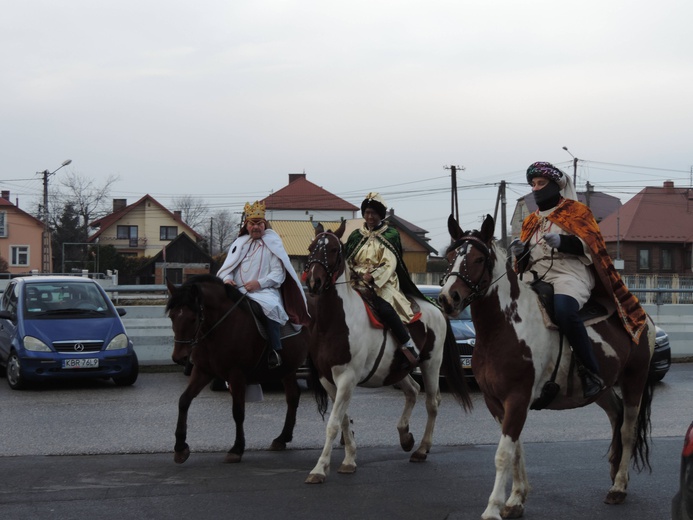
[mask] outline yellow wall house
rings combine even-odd
[[[89,241],[105,245],[113,245],[119,253],[127,256],[146,257],[153,257],[158,253],[181,233],[188,235],[193,241],[198,242],[202,237],[183,221],[179,212],[171,212],[148,194],[129,206],[126,199],[113,199],[113,213],[90,223],[90,227],[98,231],[89,237]]]
[[[42,234],[45,227],[40,220],[20,209],[10,202],[10,192],[2,190],[0,200],[0,256],[7,261],[9,266],[8,271],[13,274],[20,274],[42,269]],[[47,258],[51,258],[50,244],[48,244]]]

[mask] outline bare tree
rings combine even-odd
[[[211,255],[219,254],[225,252],[238,235],[240,223],[240,216],[226,209],[222,210],[218,210],[212,213],[209,220],[204,228],[203,234],[208,238],[209,247]]]
[[[87,236],[87,228],[90,221],[108,214],[111,210],[110,199],[110,190],[113,184],[118,180],[117,176],[110,175],[101,185],[97,185],[93,179],[71,172],[63,176],[59,187],[52,197],[53,205],[51,212],[55,228],[65,206],[69,204],[80,217],[80,227],[85,237]]]
[[[194,229],[199,229],[204,227],[207,218],[208,208],[204,200],[190,195],[185,195],[173,198],[172,202],[173,210],[181,212],[181,217],[187,225]]]

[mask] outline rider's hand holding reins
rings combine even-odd
[[[560,247],[561,243],[561,238],[559,234],[555,233],[547,233],[543,237],[547,245],[551,247],[552,248],[558,249]]]
[[[510,243],[509,247],[511,252],[515,257],[519,257],[523,254],[525,250],[526,244],[519,239],[520,238],[516,238]]]

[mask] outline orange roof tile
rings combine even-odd
[[[290,174],[288,185],[263,199],[267,210],[325,210],[348,211],[357,211],[359,208],[322,188],[307,180],[305,174]]]

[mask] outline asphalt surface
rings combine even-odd
[[[0,379],[0,516],[9,519],[233,518],[238,519],[331,518],[478,519],[485,507],[495,476],[493,460],[499,433],[478,392],[474,392],[475,410],[465,415],[451,397],[445,394],[437,424],[433,447],[426,463],[412,464],[398,446],[395,427],[403,402],[400,392],[391,388],[376,390],[358,389],[350,408],[358,445],[357,472],[351,476],[335,473],[344,452],[337,446],[332,454],[332,471],[324,485],[304,485],[304,480],[317,461],[324,439],[324,426],[309,392],[305,392],[293,441],[286,452],[265,451],[283,422],[283,395],[275,390],[266,392],[264,402],[248,403],[246,423],[247,449],[242,464],[223,464],[223,458],[234,436],[229,395],[205,390],[192,405],[189,422],[190,460],[179,466],[172,459],[177,400],[187,381],[181,373],[145,373],[132,388],[117,388],[103,381],[54,385],[25,392],[13,392]],[[524,517],[528,519],[669,519],[671,497],[676,493],[683,436],[693,416],[690,404],[693,391],[693,364],[676,364],[656,391],[652,417],[651,472],[632,472],[628,498],[623,506],[606,506],[602,501],[610,485],[607,460],[609,425],[603,412],[596,406],[565,412],[531,412],[523,435],[531,489]],[[420,401],[412,418],[412,431],[419,439],[426,411]]]

